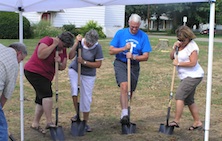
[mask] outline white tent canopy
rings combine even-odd
[[[64,1],[60,0],[1,0],[0,3],[0,7],[1,11],[18,11],[19,6],[20,7],[26,12],[44,11],[47,10],[55,10],[69,8],[75,8],[91,6],[97,6],[116,5],[129,5],[156,4],[160,4],[179,3],[198,2],[207,2],[210,0],[179,0],[181,1],[175,0],[62,0]]]
[[[23,28],[22,13],[23,11],[28,12],[50,11],[71,8],[76,8],[94,6],[120,5],[131,5],[154,4],[161,4],[178,3],[201,2],[209,2],[210,4],[210,15],[209,19],[210,23],[209,34],[208,59],[207,86],[206,99],[206,103],[205,126],[205,135],[204,139],[207,141],[209,140],[209,136],[210,114],[211,97],[212,77],[212,67],[213,55],[214,31],[215,9],[215,4],[216,0],[162,0],[1,0],[0,3],[0,11],[4,11],[19,12],[19,36],[20,42],[23,42]],[[25,140],[24,139],[24,135],[23,114],[23,64],[21,61],[20,66],[20,103],[21,110],[20,108],[21,122],[21,141]]]

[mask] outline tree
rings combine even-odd
[[[216,15],[215,13],[216,17],[215,20],[216,18],[216,23],[218,24],[222,24],[222,15],[221,17],[222,13],[222,8],[221,10],[222,4],[222,0],[217,0],[216,3],[216,7],[215,5],[216,9],[215,12],[216,10]]]
[[[0,27],[0,39],[18,39],[19,37],[19,15],[18,13],[10,12],[0,12],[0,20],[1,18]],[[24,17],[23,18],[23,36],[25,39],[30,38],[31,38],[31,34],[32,34],[30,26],[30,22]]]
[[[209,19],[210,7],[209,3],[179,3],[177,4],[160,4],[150,5],[150,11],[148,11],[148,5],[142,5],[126,6],[126,15],[125,13],[126,21],[125,19],[126,23],[125,25],[127,25],[127,21],[131,13],[136,13],[140,15],[143,20],[145,20],[153,14],[155,14],[157,18],[157,32],[159,29],[159,17],[164,13],[173,20],[173,25],[172,32],[173,34],[175,30],[178,26],[183,25],[183,18],[185,15],[188,19],[187,23],[187,26],[192,27],[195,25],[198,27],[200,23],[209,23]],[[216,17],[216,23],[221,25],[222,21],[222,17],[220,16],[222,13],[221,6],[222,8],[222,0],[218,0],[216,3],[216,15],[220,15]]]
[[[127,28],[128,24],[128,20],[131,14],[135,13],[139,15],[140,15],[142,20],[146,20],[148,16],[147,15],[147,7],[149,6],[145,5],[127,5],[125,9],[125,25]]]

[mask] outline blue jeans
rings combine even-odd
[[[8,141],[8,127],[7,122],[5,117],[4,112],[0,103],[0,141]]]

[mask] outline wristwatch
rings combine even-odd
[[[86,65],[86,63],[88,62],[84,61],[84,65]]]
[[[137,55],[133,55],[133,60],[136,60]]]

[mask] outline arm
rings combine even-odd
[[[59,70],[61,71],[65,69],[67,65],[67,58],[64,58],[62,62],[59,63]]]
[[[113,46],[110,46],[109,50],[109,54],[112,55],[113,55],[117,54],[126,50],[129,50],[131,48],[131,44],[129,43],[126,44],[126,45],[120,48],[117,48]]]
[[[74,44],[69,53],[69,58],[70,60],[74,58],[76,56],[76,52],[78,45],[79,41],[83,40],[82,39],[82,36],[80,34],[76,36],[76,39]]]
[[[178,64],[178,59],[174,59],[173,64],[173,65],[177,66],[188,67],[192,67],[196,65],[197,64],[198,56],[197,51],[193,51],[190,56],[189,59],[191,60],[188,62],[179,62]]]
[[[59,42],[59,38],[53,38],[53,44],[49,46],[43,43],[40,43],[39,47],[38,48],[37,54],[40,59],[45,59],[51,54],[58,44]]]
[[[78,42],[75,42],[73,46],[69,52],[69,58],[70,60],[74,58],[76,55],[76,51],[78,44]]]
[[[147,52],[143,53],[143,55],[138,55],[140,56],[136,55],[131,54],[133,53],[128,52],[127,53],[126,57],[132,59],[130,60],[135,60],[140,62],[145,61],[147,61],[149,57],[149,53]]]
[[[149,53],[148,52],[144,52],[146,53],[143,53],[143,55],[135,56],[133,56],[133,54],[131,59],[136,60],[140,62],[143,61],[147,61],[149,57]]]
[[[181,46],[181,43],[178,41],[176,41],[173,46],[173,49],[170,54],[170,58],[172,61],[174,58],[175,60],[174,55],[176,51],[176,48],[177,46],[179,51],[179,47]]]
[[[92,68],[100,68],[102,64],[102,60],[100,60],[93,62],[87,61],[82,59],[82,57],[78,57],[78,62],[85,66]]]
[[[0,103],[2,107],[3,108],[7,100],[7,98],[2,94],[0,98]]]
[[[170,54],[170,59],[173,60],[174,58],[175,49],[173,49]]]

